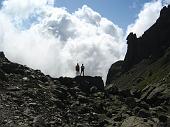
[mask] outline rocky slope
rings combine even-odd
[[[144,100],[139,100],[136,95],[140,95],[136,91],[129,93],[132,91],[126,90],[122,91],[117,88],[110,85],[104,88],[104,85],[101,77],[81,77],[69,78],[65,77],[57,78],[52,78],[49,76],[42,73],[38,70],[34,70],[22,65],[10,62],[1,51],[0,54],[0,127],[130,127],[134,126],[139,127],[158,127],[158,125],[162,125],[164,127],[167,125],[167,117],[165,112],[167,112],[167,108],[162,106],[152,107]],[[144,98],[148,96],[147,95],[142,97]],[[152,109],[152,112],[147,111]]]
[[[101,77],[87,77],[65,78],[67,77],[56,78],[56,79],[42,73],[38,70],[34,70],[22,65],[10,62],[1,51],[0,53],[0,127],[88,127],[121,126],[123,120],[132,115],[133,113],[129,107],[124,100],[125,96],[121,96],[117,88],[105,88]],[[154,124],[151,120],[148,124]]]
[[[147,111],[150,115],[149,117],[155,117],[151,115],[153,112],[159,115],[164,115],[167,121],[167,125],[160,125],[163,126],[170,126],[170,35],[169,37],[170,29],[170,6],[163,8],[160,13],[160,16],[154,25],[149,28],[141,37],[137,38],[135,33],[130,33],[127,39],[128,49],[124,61],[119,61],[113,64],[110,69],[108,73],[107,80],[106,84],[110,87],[118,87],[120,91],[129,91],[132,96],[137,99],[134,103],[142,101],[148,105],[148,108],[144,110]],[[143,110],[140,106],[139,110]]]
[[[160,125],[166,126],[167,122],[167,117],[164,115],[167,110],[165,107],[158,107],[152,108],[153,113],[148,112],[150,105],[143,100],[139,100],[134,96],[135,91],[132,95],[129,91],[121,91],[116,87],[108,86],[104,88],[104,85],[101,77],[83,77],[69,78],[65,77],[57,78],[52,78],[49,76],[42,73],[38,70],[34,70],[22,65],[10,62],[1,51],[0,53],[0,127],[121,127],[131,127],[132,125],[140,127],[156,127]],[[159,112],[163,113],[161,116]]]

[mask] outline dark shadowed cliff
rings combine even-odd
[[[130,33],[127,38],[127,42],[128,48],[124,61],[120,61],[113,64],[109,71],[106,84],[112,83],[111,82],[112,78],[114,78],[120,75],[117,73],[122,73],[127,72],[131,69],[136,65],[145,60],[149,61],[151,63],[155,62],[162,57],[167,53],[168,53],[167,49],[169,48],[170,44],[170,35],[169,37],[170,29],[170,6],[163,8],[160,13],[160,17],[157,20],[155,24],[154,24],[146,31],[144,33],[141,37],[137,38],[136,34],[134,33]]]
[[[146,31],[144,33],[141,37],[137,38],[135,33],[130,33],[127,38],[128,49],[125,57],[124,62],[123,68],[125,71],[129,69],[134,65],[140,62],[141,60],[149,58],[154,59],[156,59],[164,54],[166,50],[170,45],[170,35],[169,37],[170,29],[170,6],[163,8],[160,13],[160,16],[154,25],[152,26]]]

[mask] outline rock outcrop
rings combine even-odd
[[[138,63],[142,60],[147,58],[151,58],[156,59],[164,54],[164,52],[170,45],[170,35],[169,37],[170,29],[170,6],[163,8],[160,13],[160,16],[154,25],[152,26],[146,31],[144,33],[141,37],[137,38],[135,33],[130,33],[127,38],[128,49],[126,54],[124,62],[123,69],[125,71],[129,69],[134,65]]]

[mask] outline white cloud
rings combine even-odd
[[[0,12],[0,34],[0,40],[2,40],[0,43],[0,49],[4,51],[8,58],[13,61],[19,63],[24,64],[35,69],[40,69],[45,73],[55,77],[64,76],[75,76],[75,72],[74,68],[77,62],[85,64],[85,71],[87,75],[100,75],[105,79],[109,68],[111,64],[118,60],[123,58],[125,51],[121,50],[124,48],[125,43],[123,39],[123,33],[122,29],[87,6],[86,5],[79,9],[75,13],[71,14],[62,8],[55,8],[51,6],[47,6],[47,0],[6,0],[3,5],[3,7]],[[31,26],[25,26],[25,22],[31,22]],[[31,15],[36,15],[36,20],[32,19]],[[17,16],[17,20],[13,19]],[[23,24],[21,25],[15,25],[17,24]]]
[[[130,24],[127,29],[127,33],[128,35],[131,31],[132,32],[136,33],[138,37],[142,35],[144,32],[145,31],[155,23],[157,18],[159,17],[159,14],[162,7],[162,1],[160,0],[152,0],[151,2],[145,3],[143,8],[138,15],[138,16],[134,23]]]
[[[9,15],[13,17],[14,18],[19,18],[17,19],[24,18],[28,18],[31,14],[35,13],[35,10],[38,9],[39,9],[46,5],[46,4],[48,0],[5,0],[3,3],[3,9],[4,13]]]
[[[77,9],[79,10],[75,12],[75,14],[79,19],[83,21],[94,25],[98,25],[101,19],[101,15],[98,13],[94,11],[86,5],[84,5],[81,9]]]
[[[165,5],[166,4],[170,4],[170,0],[164,0]]]

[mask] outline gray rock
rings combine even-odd
[[[92,86],[90,89],[90,93],[96,93],[98,90],[96,86]]]
[[[142,91],[142,95],[140,99],[143,100],[145,100],[148,96],[155,88],[154,86],[149,86],[147,85]]]
[[[0,69],[0,80],[4,81],[8,81],[8,79],[4,72]]]
[[[137,107],[136,106],[137,104],[135,98],[131,97],[127,97],[126,99],[125,97],[125,103],[131,108]]]
[[[150,117],[150,112],[148,110],[142,109],[140,111],[139,109],[138,115],[139,117],[146,118]]]
[[[150,105],[143,101],[142,101],[138,104],[139,108],[140,106],[142,110],[143,109],[149,110],[150,106]]]
[[[37,115],[39,116],[34,117],[33,123],[33,127],[46,127],[45,121],[43,120],[43,116],[41,115]]]
[[[148,122],[144,122],[144,119],[139,117],[133,116],[130,117],[124,120],[121,126],[122,127],[157,127],[157,125],[153,122],[152,121]]]
[[[118,93],[118,89],[115,85],[111,84],[107,85],[105,88],[105,92],[108,94],[117,94]]]

